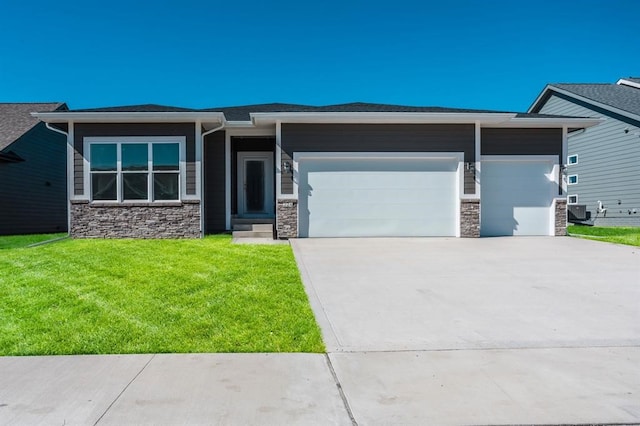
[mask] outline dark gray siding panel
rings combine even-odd
[[[74,128],[74,146],[76,153],[76,158],[83,156],[83,141],[84,137],[93,136],[184,136],[186,140],[187,167],[186,174],[186,193],[192,195],[196,193],[195,148],[195,124],[190,123],[96,123],[89,124],[76,124]],[[77,169],[78,165],[76,161],[76,168],[74,172],[74,193],[77,195],[83,195],[83,167],[81,163]]]
[[[42,122],[36,126],[8,147],[7,151],[13,151],[26,161],[14,163],[0,163],[0,235],[36,233],[63,232],[67,230],[66,154],[67,150],[66,136],[48,130]]]
[[[292,171],[288,173],[284,173],[284,163],[288,161],[292,165],[292,159],[290,155],[283,150],[281,158],[281,171],[282,169],[281,178],[281,190],[282,194],[293,194],[293,173]]]
[[[225,206],[225,132],[216,132],[209,135],[205,136],[204,147],[204,185],[205,233],[211,233],[222,232],[226,229]]]
[[[482,155],[557,155],[561,162],[562,150],[562,129],[541,129],[531,128],[527,129],[511,128],[483,128],[481,131],[481,151]]]
[[[84,191],[84,185],[83,187],[84,182],[83,169],[83,157],[81,153],[74,149],[74,167],[73,171],[74,175],[74,195],[83,195]]]
[[[282,124],[282,148],[291,158],[294,152],[451,152],[464,152],[465,162],[475,161],[475,124],[328,124]],[[472,194],[476,191],[472,174],[465,173],[465,193]]]

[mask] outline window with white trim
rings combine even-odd
[[[570,185],[573,185],[578,183],[578,175],[569,175],[567,179],[567,183]]]
[[[180,200],[181,150],[180,143],[176,141],[128,142],[122,142],[105,141],[88,143],[90,166],[90,181],[91,201],[114,201],[118,202],[135,201],[149,202],[160,201]]]
[[[578,155],[576,154],[572,155],[569,155],[567,159],[567,165],[571,165],[578,164]]]
[[[567,203],[570,204],[577,204],[578,202],[578,195],[576,194],[572,195],[568,195],[568,198]]]

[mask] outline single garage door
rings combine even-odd
[[[305,159],[298,162],[299,176],[299,233],[301,237],[373,237],[396,236],[455,236],[457,228],[458,190],[458,160],[454,158],[429,159],[421,158],[338,158]]]
[[[552,229],[553,217],[553,200],[558,191],[558,183],[554,181],[554,166],[552,161],[483,161],[481,167],[481,236],[536,235],[553,235]]]

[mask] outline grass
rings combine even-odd
[[[635,246],[640,246],[640,227],[595,227],[576,225],[569,225],[568,230],[570,235],[588,239]]]
[[[197,240],[67,240],[35,247],[3,250],[0,258],[0,355],[91,354],[218,352],[323,352],[324,348],[319,330],[305,294],[291,249],[288,245],[233,245],[229,236],[214,236]]]
[[[30,245],[49,240],[65,237],[68,234],[64,233],[51,233],[49,234],[40,234],[22,235],[0,236],[0,250],[5,249],[17,248],[26,247]]]

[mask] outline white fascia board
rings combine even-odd
[[[543,89],[535,100],[528,109],[527,112],[530,113],[534,113],[534,109],[546,94],[548,91],[550,87],[551,86],[547,84],[544,89]]]
[[[603,103],[598,102],[593,100],[576,94],[572,92],[561,89],[551,85],[548,85],[542,93],[536,100],[529,109],[529,113],[535,107],[538,105],[538,101],[542,99],[542,96],[546,94],[548,90],[559,93],[564,95],[575,99],[609,111],[632,119],[640,122],[640,115],[635,114],[624,110],[619,109]]]
[[[622,78],[618,80],[616,84],[619,85],[623,85],[632,87],[636,88],[640,88],[640,83],[638,83]]]
[[[482,127],[487,128],[561,128],[565,127],[574,128],[586,128],[594,126],[604,121],[604,119],[596,118],[579,118],[547,117],[543,118],[521,117],[516,117],[506,122],[500,123],[493,123],[483,124]]]
[[[498,123],[510,120],[515,117],[516,113],[451,113],[389,112],[307,112],[289,113],[254,113],[250,114],[253,123],[257,125],[273,124],[277,121],[284,123],[321,123],[358,124],[362,123],[369,124],[413,124],[430,123],[434,124],[459,123],[473,124],[477,121],[484,123]]]
[[[97,123],[132,123],[155,122],[190,122],[201,121],[203,124],[213,122],[221,124],[225,122],[224,114],[221,112],[117,112],[35,112],[30,114],[42,121],[49,123],[63,123],[71,121],[78,123],[86,122]]]

